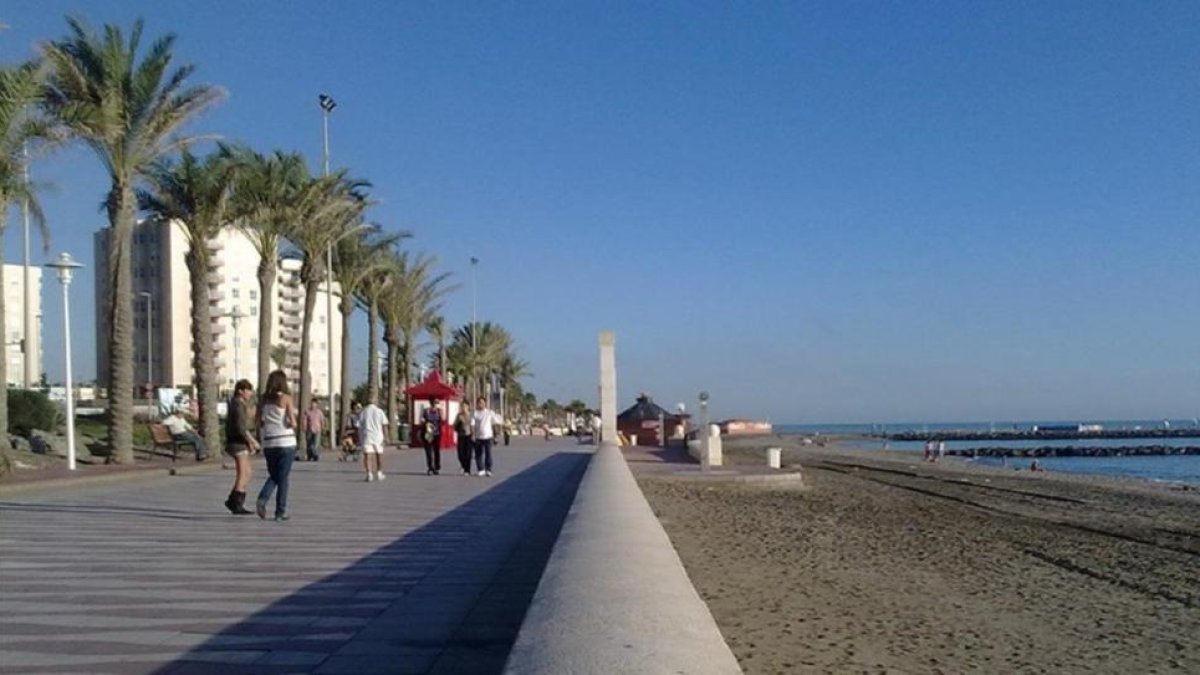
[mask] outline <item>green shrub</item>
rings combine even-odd
[[[33,429],[39,429],[47,431],[56,431],[60,417],[57,408],[44,393],[38,391],[13,389],[8,391],[8,432],[27,437]]]

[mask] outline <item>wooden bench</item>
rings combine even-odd
[[[163,448],[170,449],[173,463],[177,460],[177,456],[181,446],[193,447],[189,442],[175,439],[166,426],[158,423],[150,423],[148,427],[154,447],[154,449]]]

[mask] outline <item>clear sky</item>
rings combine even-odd
[[[918,2],[668,3],[122,2],[37,0],[0,7],[0,60],[10,63],[31,54],[36,41],[65,34],[64,14],[80,13],[95,25],[146,18],[148,34],[178,33],[178,60],[198,64],[197,80],[227,87],[230,97],[191,128],[268,149],[298,149],[320,162],[320,91],[339,100],[331,126],[333,162],[375,183],[377,222],[416,233],[412,248],[432,253],[464,286],[444,307],[451,324],[471,318],[470,256],[478,256],[478,316],[511,329],[535,375],[526,384],[541,397],[595,399],[597,331],[616,331],[621,404],[644,390],[669,407],[708,389],[716,416],[747,415],[782,422],[825,422],[1194,417],[1200,408],[1200,2]],[[91,233],[104,223],[97,207],[108,185],[95,158],[76,148],[34,168],[58,189],[44,198],[57,251],[67,249],[92,268]],[[90,273],[74,287],[78,373],[94,377]],[[61,376],[60,291],[51,279],[46,289],[47,371]],[[9,226],[6,259],[19,260],[19,228]],[[356,372],[366,371],[361,326],[355,339]]]

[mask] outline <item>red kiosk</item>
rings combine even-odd
[[[410,434],[409,445],[414,448],[423,447],[422,432],[422,417],[425,407],[438,406],[442,414],[442,429],[440,445],[442,449],[456,448],[456,441],[451,423],[458,410],[457,402],[461,400],[462,393],[455,387],[443,381],[439,371],[435,369],[421,382],[404,390],[413,404],[409,406],[410,422]],[[420,406],[415,404],[422,400],[427,404]]]

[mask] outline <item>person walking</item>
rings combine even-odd
[[[495,437],[495,429],[501,422],[498,416],[489,408],[485,397],[478,397],[476,404],[476,409],[472,416],[472,434],[474,446],[475,463],[478,476],[492,476],[492,449]]]
[[[377,481],[382,481],[386,478],[382,468],[382,454],[385,436],[385,429],[388,425],[387,415],[372,401],[362,409],[359,420],[360,442],[363,453],[363,464],[366,471],[366,482]]]
[[[454,421],[454,430],[456,435],[457,455],[463,476],[471,476],[472,440],[472,422],[469,403],[464,401]]]
[[[356,457],[360,443],[360,433],[359,431],[362,406],[359,402],[355,401],[352,405],[351,413],[348,417],[345,424],[342,435],[341,448],[341,455],[338,461],[353,461]]]
[[[319,461],[321,436],[324,429],[325,417],[317,401],[315,399],[310,402],[310,406],[305,415],[306,443],[306,461]]]
[[[275,521],[285,521],[290,518],[287,509],[291,467],[295,459],[297,442],[296,433],[297,417],[285,372],[278,369],[270,373],[258,410],[258,431],[267,465],[268,477],[258,495],[256,512],[260,518],[265,519],[267,505],[272,495],[276,496]]]
[[[234,459],[236,473],[234,486],[224,505],[235,515],[245,515],[253,512],[245,508],[246,491],[251,475],[250,453],[259,451],[259,444],[251,432],[249,414],[247,407],[249,399],[253,396],[253,386],[248,380],[242,379],[236,383],[233,394],[228,403],[228,410],[226,418],[226,443],[225,452]]]
[[[427,475],[439,475],[440,471],[441,457],[442,417],[441,412],[434,401],[431,401],[429,406],[423,411],[422,416],[423,421],[422,438],[427,466]]]

